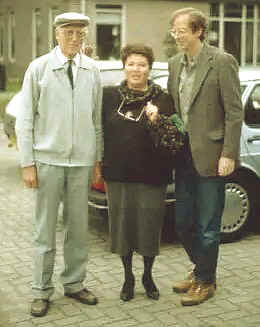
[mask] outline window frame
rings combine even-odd
[[[240,57],[241,59],[239,65],[244,66],[249,63],[246,63],[246,36],[247,30],[246,32],[247,23],[253,23],[253,49],[252,60],[251,64],[255,65],[260,64],[260,60],[257,60],[258,56],[260,58],[260,47],[259,43],[260,35],[260,19],[259,15],[260,9],[260,5],[256,4],[253,5],[253,18],[247,18],[247,12],[248,4],[242,4],[242,10],[241,17],[231,17],[225,16],[225,3],[221,2],[222,3],[212,3],[211,6],[218,4],[219,6],[219,16],[209,16],[209,23],[215,21],[219,23],[218,37],[218,46],[220,49],[224,49],[225,39],[225,22],[236,22],[241,23],[241,38]]]
[[[4,50],[5,34],[4,19],[4,15],[0,13],[0,62],[3,62],[4,60]]]
[[[16,24],[15,19],[15,12],[13,11],[9,11],[8,16],[8,58],[11,63],[13,63],[16,61],[15,54],[15,44],[16,46],[15,37],[15,28]]]
[[[41,32],[39,28],[39,27],[42,23],[42,19],[41,10],[40,8],[34,8],[32,11],[32,59],[34,59],[41,55],[40,51],[39,50],[39,46],[41,46],[37,43],[38,41],[38,37],[41,37]]]
[[[104,25],[119,26],[120,30],[120,48],[126,44],[126,23],[125,25],[126,19],[126,6],[125,4],[115,5],[104,4],[98,3],[100,4],[96,4],[95,8],[96,12],[95,26],[96,44],[96,48],[100,47],[99,46],[97,38],[98,36],[98,27]],[[98,15],[101,13],[114,15],[120,15],[120,20],[118,21],[108,21],[104,22],[100,21]]]

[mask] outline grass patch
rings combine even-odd
[[[5,91],[0,91],[0,121],[2,121],[4,117],[5,108],[8,103],[15,94],[21,89],[22,83],[20,80],[8,80],[7,82],[7,86]]]

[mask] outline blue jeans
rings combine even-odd
[[[216,272],[219,248],[220,237],[221,219],[224,207],[225,197],[225,182],[224,178],[218,177],[200,177],[190,163],[190,167],[180,167],[176,168],[176,229],[182,243],[190,259],[195,264],[194,273],[196,279],[207,283],[212,283],[216,281]]]

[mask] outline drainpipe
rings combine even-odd
[[[80,0],[80,10],[82,14],[85,14],[86,12],[86,0]]]

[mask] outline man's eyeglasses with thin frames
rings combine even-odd
[[[84,32],[69,30],[63,30],[63,32],[64,36],[68,39],[73,39],[73,38],[75,34],[77,38],[81,40],[84,39],[85,35],[86,37],[86,32],[82,31]]]

